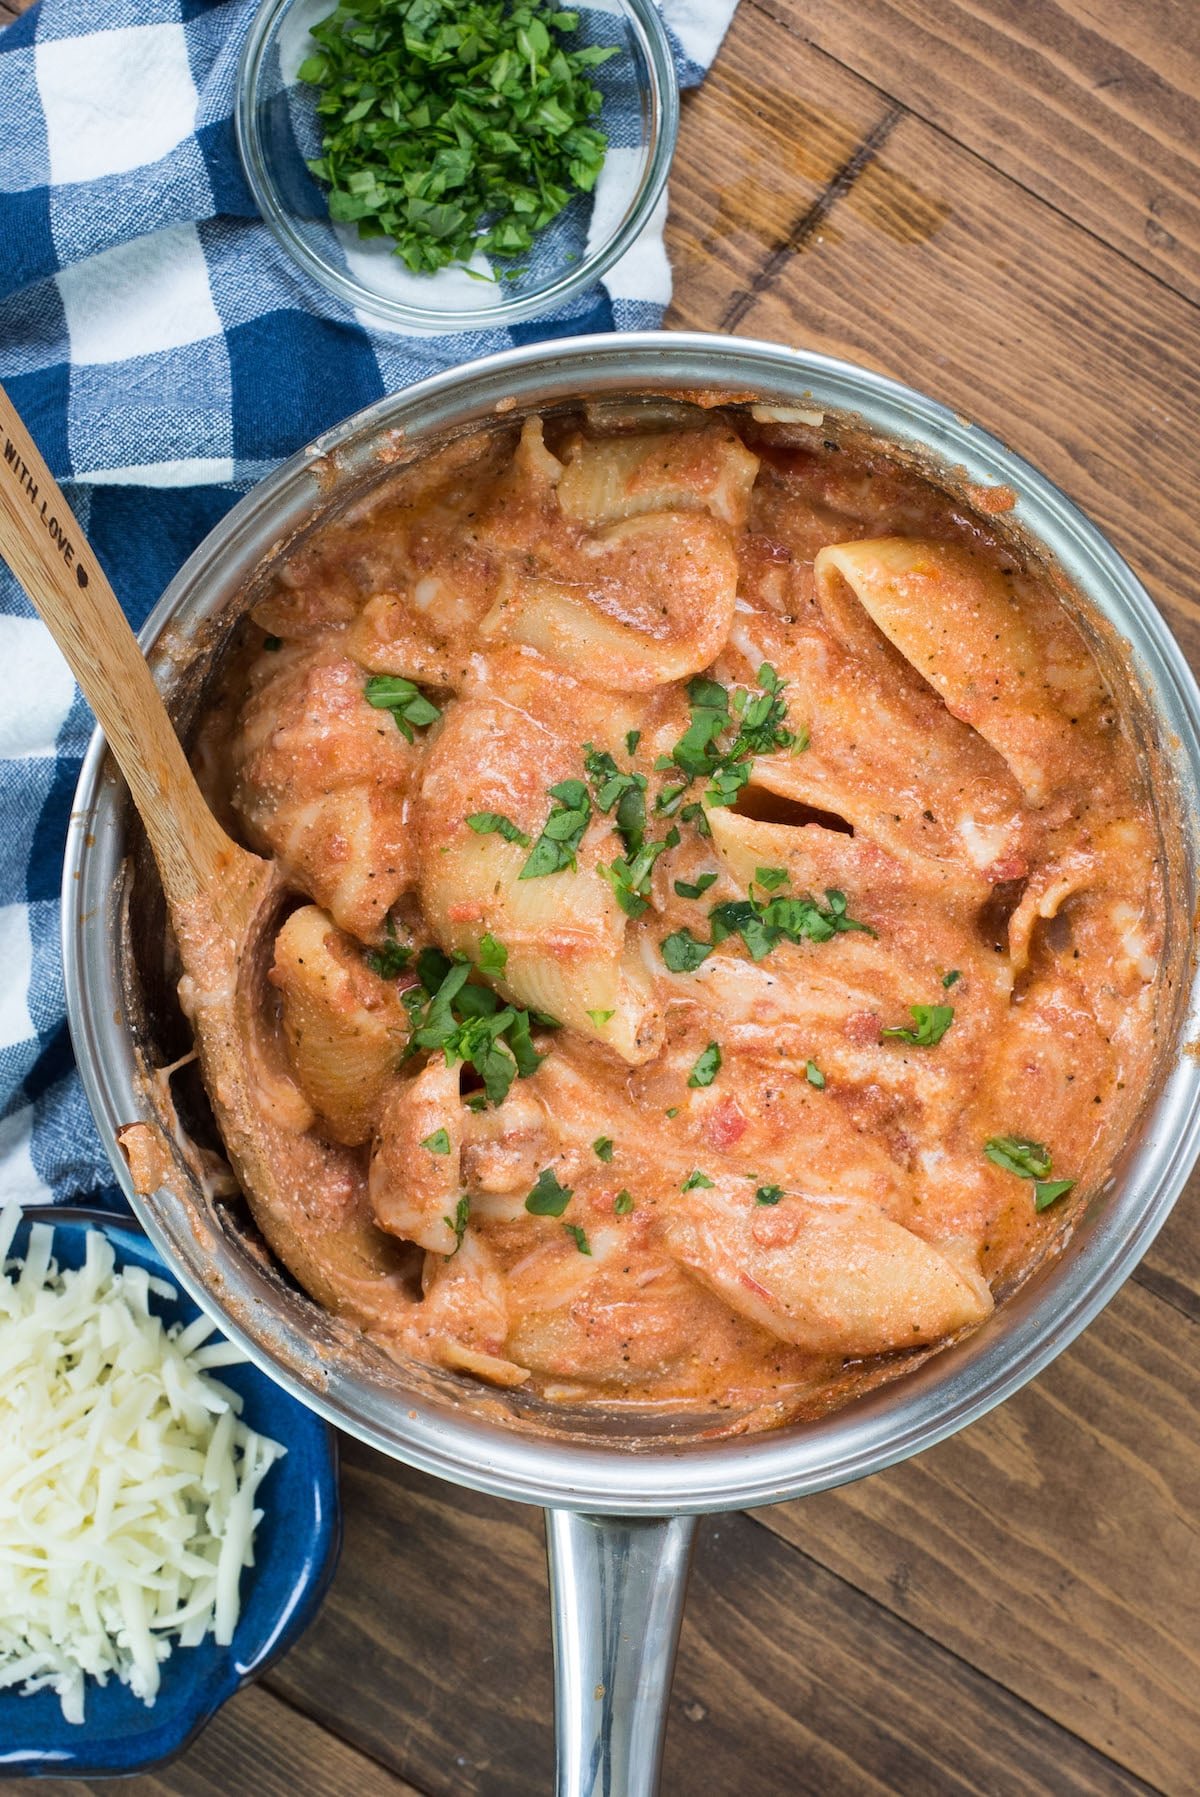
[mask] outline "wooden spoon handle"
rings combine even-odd
[[[0,551],[59,646],[103,729],[145,824],[169,901],[185,903],[202,895],[241,853],[215,821],[197,785],[149,669],[106,578],[57,485],[4,390],[0,386]]]

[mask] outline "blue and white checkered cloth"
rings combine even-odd
[[[189,552],[253,481],[318,433],[358,408],[438,368],[511,345],[554,336],[657,325],[671,291],[660,214],[603,283],[559,314],[491,333],[409,338],[378,328],[309,282],[284,255],[259,219],[238,162],[231,117],[238,59],[254,0],[44,0],[0,33],[0,379],[37,440],[136,628]],[[57,651],[5,567],[0,563],[0,1194],[31,1203],[70,1198],[119,1200],[76,1073],[66,1023],[58,938],[59,885],[70,800],[93,721]],[[673,34],[681,86],[697,84],[714,56],[737,0],[660,0]]]

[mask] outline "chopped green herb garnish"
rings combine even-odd
[[[1045,1179],[1051,1171],[1051,1152],[1042,1144],[1031,1139],[1014,1136],[990,1137],[984,1147],[985,1156],[1002,1169],[1023,1178],[1034,1180]]]
[[[410,743],[414,741],[414,727],[425,727],[437,721],[441,715],[440,709],[427,698],[414,683],[398,676],[376,675],[368,679],[364,687],[364,695],[368,703],[375,708],[390,711],[398,728]]]
[[[696,1169],[689,1174],[682,1184],[681,1191],[685,1193],[692,1189],[713,1187],[714,1182],[700,1170]]]
[[[752,766],[749,761],[741,761],[717,769],[704,793],[704,802],[711,808],[731,807],[735,804],[744,786],[749,782]]]
[[[959,970],[951,970],[944,975],[942,979],[942,984],[944,988],[949,989],[961,978],[961,974]]]
[[[642,732],[639,730],[631,730],[626,734],[625,741],[628,755],[632,758],[634,755],[641,739]]]
[[[572,1237],[579,1252],[590,1256],[592,1251],[586,1233],[581,1226],[564,1222],[563,1226],[566,1233]]]
[[[674,891],[679,897],[691,900],[699,899],[716,881],[718,877],[717,873],[710,872],[701,875],[694,883],[678,880],[674,881]]]
[[[563,1187],[559,1182],[552,1168],[546,1168],[540,1173],[534,1187],[525,1200],[525,1208],[530,1214],[554,1217],[561,1217],[572,1195],[572,1188]]]
[[[954,1008],[948,1005],[929,1005],[917,1004],[909,1007],[910,1014],[914,1019],[915,1027],[897,1026],[883,1028],[880,1033],[882,1038],[893,1038],[914,1046],[933,1047],[941,1041],[954,1019]]]
[[[283,648],[283,640],[280,636],[274,635],[268,635],[264,637],[262,646],[265,651],[273,652],[277,652]]]
[[[679,1106],[671,1106],[666,1109],[665,1114],[668,1119],[672,1119],[678,1115],[679,1110]]]
[[[661,814],[673,814],[693,780],[708,779],[703,802],[712,808],[733,806],[751,777],[754,757],[785,748],[797,750],[807,746],[807,732],[786,728],[787,708],[782,696],[785,685],[770,664],[764,663],[758,672],[759,693],[741,687],[730,692],[718,682],[702,675],[692,679],[687,686],[692,720],[669,756],[658,756],[655,765],[661,771],[676,767],[687,777],[684,783],[663,786],[654,807]],[[703,805],[692,802],[679,811],[682,819],[693,824],[703,836],[710,833]],[[733,740],[722,740],[731,731]]]
[[[503,976],[507,964],[508,956],[507,948],[489,931],[482,937],[479,948],[478,963],[483,972],[496,977]]]
[[[615,1014],[615,1010],[589,1009],[587,1014],[596,1028],[601,1028],[611,1020]]]
[[[634,1210],[634,1201],[631,1193],[624,1189],[618,1193],[614,1202],[614,1212],[618,1215],[628,1215]]]
[[[466,822],[469,828],[477,834],[500,834],[505,841],[527,847],[530,839],[513,821],[503,814],[492,811],[484,811],[467,815]]]
[[[777,1185],[762,1185],[757,1188],[755,1195],[756,1204],[767,1206],[773,1206],[779,1203],[783,1195],[783,1189]]]
[[[703,962],[711,951],[711,945],[695,938],[687,928],[672,933],[662,941],[660,947],[663,960],[668,969],[673,972],[694,972]]]
[[[582,781],[571,779],[559,783],[549,789],[549,795],[555,802],[544,827],[518,877],[522,880],[545,876],[566,869],[575,870],[577,852],[591,816],[591,804],[586,787]]]
[[[818,1090],[824,1089],[826,1085],[826,1077],[814,1060],[810,1059],[806,1061],[805,1072],[808,1083]]]
[[[614,1144],[611,1138],[602,1135],[594,1141],[592,1145],[595,1153],[599,1159],[606,1163],[612,1160],[614,1149]]]
[[[653,869],[657,857],[667,847],[663,841],[645,842],[631,858],[617,858],[609,867],[598,863],[596,871],[608,882],[621,909],[634,920],[643,915],[648,908],[648,897]]]
[[[421,1141],[421,1146],[436,1155],[448,1155],[451,1149],[450,1136],[443,1126]]]
[[[515,1077],[529,1077],[544,1058],[534,1049],[530,1031],[530,1012],[506,1005],[490,987],[467,982],[473,968],[465,958],[452,960],[432,946],[421,951],[416,961],[420,985],[411,987],[401,995],[410,1017],[411,1032],[406,1053],[442,1049],[448,1067],[467,1061],[482,1078],[487,1100],[495,1105],[503,1102]]]
[[[826,905],[824,909],[809,895],[776,897],[765,903],[751,896],[744,900],[728,901],[713,908],[710,914],[713,947],[734,934],[739,935],[752,958],[758,962],[784,940],[796,943],[806,940],[821,943],[829,941],[838,933],[856,931],[874,935],[872,927],[848,916],[845,894],[835,889],[826,889]]]
[[[537,234],[562,212],[575,191],[591,192],[604,161],[608,139],[593,122],[603,102],[589,71],[619,53],[617,48],[569,47],[564,40],[578,29],[579,14],[534,0],[347,0],[310,29],[319,49],[300,64],[298,77],[321,90],[315,106],[322,125],[322,154],[307,166],[327,186],[330,218],[357,224],[360,237],[394,239],[393,253],[415,274],[469,262],[475,253],[513,259],[527,255]]]
[[[385,922],[385,934],[387,939],[381,948],[367,951],[365,958],[367,966],[380,978],[395,979],[406,969],[412,957],[412,949],[397,940],[394,922],[390,913]]]
[[[673,814],[687,789],[687,785],[682,782],[662,786],[655,802],[655,811],[659,814],[669,816]]]
[[[452,1258],[461,1247],[469,1216],[470,1200],[468,1195],[461,1195],[457,1201],[454,1217],[444,1216],[442,1220],[455,1236],[455,1247],[448,1258]]]
[[[1051,1154],[1045,1145],[1028,1138],[1014,1136],[990,1137],[983,1147],[986,1157],[1003,1170],[1034,1182],[1035,1209],[1039,1212],[1045,1210],[1077,1183],[1072,1179],[1050,1180]]]
[[[712,1084],[722,1065],[722,1054],[719,1044],[715,1041],[709,1043],[698,1058],[688,1078],[687,1085],[691,1088],[705,1088]]]

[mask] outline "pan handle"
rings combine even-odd
[[[553,1509],[545,1513],[555,1659],[555,1700],[557,1731],[557,1797],[652,1797],[657,1792],[667,1709],[697,1519],[690,1516],[634,1518],[591,1515]]]

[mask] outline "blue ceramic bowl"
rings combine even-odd
[[[137,1773],[161,1764],[181,1751],[232,1694],[261,1673],[295,1641],[314,1616],[332,1576],[341,1541],[335,1436],[326,1424],[250,1364],[220,1369],[216,1376],[242,1394],[246,1423],[284,1443],[288,1451],[269,1471],[259,1493],[264,1514],[255,1538],[255,1565],[242,1573],[242,1610],[231,1646],[219,1648],[210,1637],[196,1648],[176,1649],[162,1668],[162,1684],[153,1708],[148,1708],[115,1678],[102,1687],[88,1680],[83,1725],[65,1723],[57,1696],[49,1690],[22,1697],[15,1691],[0,1691],[0,1777],[84,1777]],[[47,1221],[55,1227],[54,1255],[61,1267],[78,1268],[84,1261],[86,1231],[99,1228],[111,1240],[119,1264],[135,1264],[159,1276],[172,1278],[154,1248],[133,1221],[90,1210],[60,1208],[28,1211],[11,1253],[24,1255],[30,1221]],[[199,1308],[183,1293],[173,1302],[151,1298],[152,1307],[167,1322],[191,1322]]]

